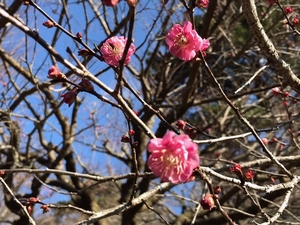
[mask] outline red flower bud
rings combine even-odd
[[[293,12],[293,9],[290,7],[286,7],[285,10],[286,14],[289,14]]]
[[[45,213],[49,212],[49,208],[48,205],[44,204],[41,206],[41,209],[43,209],[43,213]]]
[[[91,92],[94,92],[94,88],[91,82],[88,80],[84,78],[82,78],[82,81],[78,84],[83,90]]]
[[[32,212],[32,207],[33,206],[30,205],[26,206],[26,208],[29,214],[33,213]]]
[[[0,177],[2,177],[5,173],[5,171],[4,170],[0,170]]]
[[[248,180],[252,179],[254,176],[254,171],[250,170],[252,169],[247,169],[247,170],[244,174],[245,178]]]
[[[195,5],[200,8],[207,8],[208,4],[209,4],[209,0],[196,0]]]
[[[130,138],[128,136],[124,135],[123,135],[121,139],[121,142],[128,143],[130,142]]]
[[[78,55],[81,56],[85,57],[89,55],[91,53],[86,49],[81,49],[78,51]]]
[[[218,194],[221,193],[222,190],[221,189],[220,185],[217,185],[215,186],[213,192],[214,190],[214,194]]]
[[[293,25],[296,26],[299,22],[299,20],[296,15],[293,19]]]
[[[131,136],[133,136],[135,133],[135,131],[133,130],[129,130],[128,134]]]
[[[63,97],[63,101],[69,105],[69,108],[75,101],[78,93],[75,91],[69,91],[64,94],[60,96]]]
[[[48,71],[48,78],[53,79],[66,79],[66,76],[60,72],[60,71],[56,66],[52,66]]]
[[[81,39],[82,38],[82,34],[79,32],[77,32],[76,37]]]
[[[30,197],[29,200],[30,203],[33,204],[41,201],[37,198],[35,197]]]
[[[263,138],[261,139],[264,144],[267,145],[268,145],[269,142],[267,138]]]
[[[211,210],[215,205],[215,203],[212,195],[211,194],[207,194],[209,195],[204,196],[201,201],[200,203],[203,209],[206,210]]]
[[[184,129],[186,125],[186,121],[180,120],[178,120],[176,124],[176,125],[179,129],[184,130]]]
[[[277,95],[282,93],[280,89],[277,87],[273,88],[272,89],[272,94],[276,96]]]
[[[52,21],[48,20],[49,21],[45,21],[43,24],[43,26],[48,27],[46,28],[51,28],[55,26],[55,25]]]

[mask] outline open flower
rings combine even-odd
[[[151,139],[148,145],[147,150],[151,153],[148,162],[148,167],[152,170],[155,175],[160,177],[162,181],[166,181],[174,183],[188,182],[192,174],[194,169],[199,166],[198,146],[192,142],[188,135],[182,134],[177,136],[174,132],[170,131],[165,134],[163,138],[157,138]]]
[[[167,35],[166,38],[166,43],[168,44],[171,54],[176,56],[181,59],[185,61],[189,61],[193,59],[196,55],[198,51],[205,51],[210,45],[209,40],[205,39],[202,39],[194,29],[192,29],[192,24],[188,21],[183,22],[183,26],[179,24],[175,24],[171,29]]]
[[[118,37],[114,36],[106,40],[104,44],[101,46],[100,51],[101,52],[106,63],[113,66],[119,66],[119,62],[122,58],[125,47],[127,40],[127,39],[122,36]],[[135,45],[131,44],[127,53],[125,60],[124,65],[126,65],[130,62],[131,56],[135,51]]]

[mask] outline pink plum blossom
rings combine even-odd
[[[127,40],[127,39],[122,36],[118,37],[114,36],[106,40],[102,46],[101,45],[100,52],[101,52],[106,63],[110,65],[118,67],[119,66],[119,62],[122,58],[125,47]],[[135,51],[135,45],[131,44],[127,53],[124,64],[126,65],[130,62],[131,56]]]
[[[196,55],[198,51],[205,51],[210,45],[209,40],[205,39],[202,39],[194,29],[192,29],[192,24],[188,21],[183,22],[183,26],[179,24],[175,24],[171,29],[167,35],[166,38],[166,43],[168,44],[171,54],[176,56],[181,59],[185,61],[189,61],[193,59]]]
[[[175,132],[170,131],[165,134],[163,138],[157,138],[151,139],[148,145],[147,150],[151,153],[148,162],[148,167],[152,170],[155,175],[160,177],[162,181],[166,181],[174,183],[178,183],[185,182],[189,181],[192,175],[194,169],[199,166],[198,146],[190,139],[188,135],[182,134],[176,136]]]

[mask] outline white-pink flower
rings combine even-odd
[[[171,29],[167,35],[166,38],[166,43],[168,44],[171,54],[176,56],[181,59],[185,61],[189,61],[195,57],[198,51],[205,51],[210,45],[209,40],[205,39],[202,39],[194,29],[192,29],[192,24],[188,21],[183,22],[183,26],[179,24],[175,24]]]
[[[176,136],[175,132],[170,131],[165,134],[163,138],[157,138],[151,139],[148,145],[147,150],[151,153],[148,160],[148,167],[152,170],[155,175],[160,177],[162,181],[166,181],[174,183],[188,182],[191,177],[194,169],[199,166],[198,146],[190,139],[188,135],[182,134]]]
[[[127,40],[128,39],[121,36],[119,37],[115,36],[106,40],[102,46],[101,45],[100,51],[106,63],[110,65],[118,67],[119,66],[119,62],[122,58],[125,47]],[[124,65],[126,65],[130,62],[131,56],[135,51],[135,45],[131,44],[127,53]]]

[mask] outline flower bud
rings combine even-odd
[[[221,189],[220,185],[217,185],[215,186],[213,192],[214,190],[214,194],[218,194],[221,193],[222,190]]]
[[[215,205],[215,203],[212,195],[211,194],[207,194],[209,195],[204,196],[201,201],[200,203],[203,209],[206,210],[211,210]]]
[[[83,35],[81,34],[83,33],[77,32],[76,37],[80,39],[81,39]]]
[[[176,124],[176,125],[179,129],[184,130],[184,129],[186,125],[186,121],[180,120],[178,120]]]
[[[128,143],[130,142],[130,138],[128,136],[124,135],[123,135],[121,139],[121,142]]]
[[[268,145],[269,142],[267,138],[263,138],[261,139],[264,144],[267,145]]]
[[[61,71],[57,68],[59,67],[53,66],[48,70],[48,78],[53,79],[66,79],[66,76],[60,72]]]
[[[94,90],[94,88],[91,82],[88,80],[84,78],[82,78],[82,80],[78,85],[84,90],[89,92],[93,92]]]
[[[69,91],[64,94],[60,96],[63,97],[63,101],[69,105],[69,108],[75,101],[78,93],[76,92],[78,91]]]
[[[43,25],[44,26],[48,28],[50,28],[54,27],[54,23],[52,21],[48,20],[44,22]]]

